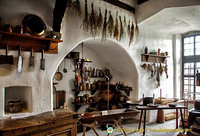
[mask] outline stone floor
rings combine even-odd
[[[146,125],[146,136],[177,136],[177,135],[179,132],[181,128],[179,129],[175,129],[176,120],[175,119],[173,120],[167,121],[164,123],[160,123],[150,122],[152,123],[147,122]],[[137,130],[138,126],[138,120],[128,120],[122,124],[128,136],[139,136],[143,135],[142,130],[139,131]],[[107,136],[107,134],[108,134],[106,130],[102,130],[98,127],[95,128],[95,129],[99,135],[100,136]],[[123,136],[118,127],[116,127],[115,126],[114,131],[110,136]],[[94,132],[92,130],[88,130],[86,133],[86,136],[96,136]],[[78,136],[82,136],[82,132],[80,132],[76,135]],[[163,132],[165,131],[175,131],[173,132]],[[144,126],[140,127],[143,128],[143,127]]]

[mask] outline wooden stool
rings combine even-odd
[[[81,136],[85,136],[85,134],[87,127],[91,128],[94,132],[96,135],[97,136],[99,136],[95,129],[94,128],[97,124],[98,126],[98,122],[96,121],[92,122],[94,123],[87,124],[83,124],[83,135]]]
[[[121,123],[123,119],[123,117],[121,117],[117,120],[113,120],[114,122],[117,126],[118,127],[123,131],[124,136],[128,136],[127,135],[121,124]],[[110,134],[106,135],[109,136],[109,135]]]

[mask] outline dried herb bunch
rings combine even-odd
[[[103,22],[103,17],[101,12],[101,8],[99,8],[99,14],[97,20],[97,26],[99,30],[102,26]]]
[[[134,25],[132,21],[131,29],[130,36],[129,47],[130,45],[133,41],[134,33]]]
[[[89,23],[88,15],[88,11],[87,0],[85,0],[85,16],[83,22],[82,26],[83,24],[83,29],[87,31],[88,31]]]
[[[92,10],[89,18],[89,22],[91,34],[94,38],[95,37],[97,32],[97,16],[95,12],[94,11],[94,6],[92,2],[91,7]]]
[[[127,26],[126,17],[124,14],[124,26],[126,27]]]
[[[118,18],[118,11],[116,14],[116,17],[114,29],[114,35],[113,33],[114,39],[119,40],[119,31]]]
[[[122,22],[121,16],[119,16],[120,24],[120,30],[119,41],[121,41],[121,39],[122,39],[124,34],[124,30]]]
[[[71,8],[73,4],[72,5],[72,0],[68,0],[67,5],[67,7]]]
[[[136,42],[138,41],[139,33],[139,28],[137,24],[137,21],[135,21],[136,26],[135,30]]]
[[[107,23],[108,29],[108,31],[110,35],[110,37],[112,37],[114,26],[114,20],[111,14],[111,11],[109,11],[109,18]]]
[[[104,21],[103,25],[102,34],[102,40],[105,40],[106,38],[106,33],[107,29],[106,31],[107,27],[107,9],[105,9]]]
[[[81,1],[77,0],[73,2],[73,7],[74,9],[76,14],[80,16],[81,14],[81,9],[80,2]]]
[[[131,20],[129,20],[127,28],[127,32],[129,37],[130,37],[131,30],[130,21]]]

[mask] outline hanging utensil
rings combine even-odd
[[[65,67],[65,58],[64,60],[64,67],[63,72],[66,73],[67,73],[67,69]]]
[[[6,47],[6,51],[5,55],[0,55],[0,65],[3,64],[8,64],[13,65],[14,63],[12,54],[11,56],[8,56],[8,44]]]
[[[29,60],[29,68],[32,67],[34,67],[34,59],[33,52],[33,48],[31,48],[31,54]]]
[[[19,46],[18,55],[18,59],[17,68],[17,72],[21,74],[22,72],[23,63],[23,59],[21,55],[21,46]]]
[[[45,70],[45,59],[43,58],[44,50],[43,48],[42,50],[40,63],[40,68],[41,70]]]
[[[55,73],[54,78],[58,81],[62,80],[63,76],[61,72],[59,72],[59,68],[58,66],[58,71]]]

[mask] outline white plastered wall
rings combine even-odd
[[[90,33],[85,31],[80,28],[84,15],[80,17],[75,14],[72,9],[67,9],[65,15],[63,19],[61,31],[63,43],[59,43],[59,54],[45,54],[44,57],[46,60],[46,67],[45,71],[39,70],[40,63],[40,59],[41,55],[38,53],[34,53],[35,59],[35,68],[32,72],[28,70],[28,62],[30,54],[29,52],[21,52],[24,59],[23,73],[21,75],[17,74],[16,69],[16,59],[15,60],[15,64],[12,68],[12,71],[7,73],[8,74],[0,77],[0,116],[4,116],[4,106],[3,108],[4,97],[3,93],[5,87],[12,86],[31,86],[33,94],[32,93],[33,105],[33,114],[35,114],[51,110],[53,109],[53,103],[52,80],[53,76],[64,57],[67,53],[74,49],[77,45],[86,40],[91,39]],[[155,80],[149,79],[150,73],[143,70],[140,66],[142,64],[141,59],[141,55],[144,51],[144,47],[148,46],[149,50],[161,48],[161,50],[169,52],[169,56],[172,56],[172,40],[172,36],[142,29],[142,26],[138,26],[140,27],[140,33],[139,40],[134,47],[133,45],[130,46],[128,45],[129,39],[128,37],[124,38],[120,43],[116,41],[111,38],[110,40],[117,43],[119,45],[125,50],[130,57],[137,70],[138,74],[138,88],[135,89],[136,94],[136,98],[141,99],[143,92],[146,96],[150,96],[154,93],[157,94],[159,89],[156,87]],[[45,22],[48,26],[52,27],[52,15],[54,3],[56,1],[49,1],[51,0],[43,1],[34,0],[30,1],[20,0],[17,1],[13,0],[8,1],[0,1],[0,8],[1,10],[0,15],[2,18],[2,23],[5,24],[19,25],[25,15],[30,14],[35,14],[41,17]],[[173,74],[172,57],[168,58],[169,79],[161,78],[161,87],[163,90],[163,94],[167,94],[168,98],[173,96]],[[116,7],[106,4],[103,1],[100,5],[102,6],[102,13],[104,16],[104,8],[111,9],[115,19]],[[130,13],[119,9],[121,15],[127,15],[127,20],[133,20],[133,15]],[[17,58],[17,51],[9,51],[9,54],[13,54],[15,58]],[[1,69],[0,74],[6,71]],[[93,6],[97,6],[100,4],[97,3]],[[84,13],[84,9],[82,7],[82,13]],[[84,7],[84,3],[80,4]]]

